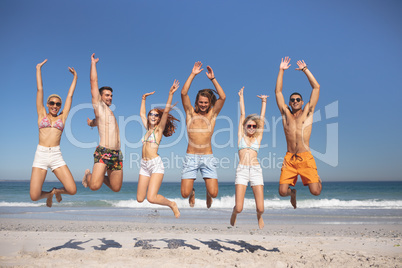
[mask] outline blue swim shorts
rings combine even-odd
[[[186,156],[183,164],[182,173],[182,179],[196,179],[197,171],[200,170],[202,177],[205,178],[218,179],[217,172],[216,173],[217,159],[211,154],[206,155],[192,154],[186,154]]]

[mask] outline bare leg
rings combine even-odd
[[[244,199],[247,188],[247,185],[237,184],[235,186],[235,206],[234,206],[230,221],[230,223],[233,227],[234,226],[236,222],[237,214],[242,212],[244,203]]]
[[[123,170],[107,170],[107,172],[108,176],[104,176],[104,181],[103,179],[104,184],[108,186],[111,190],[115,192],[119,192],[122,186],[123,176]]]
[[[158,194],[163,178],[164,174],[158,173],[153,173],[150,178],[149,181],[147,195],[147,200],[151,203],[170,207],[172,210],[176,218],[180,218],[180,212],[178,208],[176,203],[171,201],[167,199],[163,196],[159,194]],[[150,177],[147,177],[143,176],[143,177],[148,178]]]
[[[291,201],[291,203],[295,210],[296,208],[296,189],[291,189],[289,186],[289,184],[280,184],[279,189],[279,194],[283,197],[290,196],[291,198],[290,203]]]
[[[185,198],[189,197],[189,201],[190,207],[194,207],[195,201],[195,196],[194,183],[195,179],[182,179],[181,182],[181,194],[183,198]]]
[[[255,186],[252,186],[253,191],[255,199],[256,204],[256,208],[258,224],[260,229],[263,229],[264,227],[264,222],[262,216],[262,215],[264,212],[264,189],[263,185],[259,185]]]
[[[76,194],[76,185],[72,175],[70,171],[67,166],[68,165],[65,165],[58,168],[53,171],[56,176],[63,185],[65,187],[59,188],[54,188],[52,191],[55,196],[57,201],[61,203],[62,199],[61,194],[67,194],[72,195]]]
[[[212,204],[213,201],[212,198],[216,198],[218,194],[218,181],[217,179],[205,178],[204,179],[206,186],[207,193],[206,196],[206,202],[207,208],[210,208]]]
[[[101,187],[103,183],[106,171],[106,165],[102,163],[95,163],[93,167],[93,171],[92,174],[87,170],[85,171],[85,175],[83,179],[83,185],[85,186],[84,182],[91,190],[95,191],[101,188]]]
[[[322,188],[322,183],[321,179],[318,180],[320,181],[316,183],[312,183],[308,184],[309,188],[309,189],[311,193],[312,194],[316,196],[320,195]]]
[[[53,206],[52,205],[52,201],[53,195],[52,191],[46,192],[47,191],[42,191],[42,187],[46,177],[47,171],[47,170],[34,167],[32,169],[30,184],[30,196],[32,201],[38,201],[38,200],[46,198],[47,199],[46,204],[49,207]]]

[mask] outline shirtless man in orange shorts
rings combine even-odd
[[[289,106],[286,105],[282,92],[284,71],[290,67],[290,57],[285,57],[281,62],[275,90],[277,104],[283,119],[283,126],[287,143],[287,152],[283,162],[280,179],[279,194],[284,197],[291,196],[291,204],[296,210],[296,189],[291,189],[289,185],[294,186],[297,180],[297,176],[300,175],[304,186],[308,185],[312,195],[320,195],[322,188],[320,177],[318,175],[315,161],[310,151],[309,143],[312,127],[314,110],[319,98],[320,86],[312,74],[308,69],[304,61],[298,61],[296,70],[304,72],[308,79],[312,88],[312,92],[309,101],[302,110],[304,102],[301,95],[297,93],[290,94]]]

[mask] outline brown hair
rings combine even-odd
[[[174,134],[177,127],[176,121],[180,122],[180,121],[169,113],[168,112],[168,116],[165,128],[163,131],[163,135],[166,137],[172,136],[173,132]],[[155,109],[151,109],[148,113],[147,120],[147,124],[149,127],[149,120],[148,118],[151,111],[155,111],[159,114],[159,118],[161,119],[165,109],[159,108],[153,108]],[[168,109],[167,107],[166,109]]]
[[[195,112],[198,113],[199,113],[200,110],[198,106],[198,101],[200,96],[207,97],[210,103],[210,105],[207,110],[206,112],[209,112],[209,109],[215,105],[217,99],[214,93],[214,92],[216,93],[217,92],[211,89],[203,89],[199,91],[196,97],[195,104]]]
[[[99,92],[102,97],[102,94],[104,90],[108,90],[112,92],[113,92],[113,89],[112,88],[107,86],[102,86],[104,87],[99,88]]]
[[[246,123],[249,121],[253,121],[255,122],[257,126],[257,130],[256,131],[253,135],[254,136],[261,135],[262,133],[263,122],[261,118],[256,114],[250,114],[244,119],[243,124],[243,128],[246,128]]]

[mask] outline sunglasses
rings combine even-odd
[[[290,101],[292,102],[296,102],[294,101],[300,102],[301,100],[301,98],[291,98]]]
[[[251,124],[247,125],[247,128],[251,128],[256,129],[257,127],[257,125],[249,125]]]
[[[149,116],[159,117],[159,114],[157,113],[150,113]]]
[[[55,106],[60,107],[61,107],[61,103],[59,102],[58,102],[51,101],[47,103],[51,106],[57,105]]]

